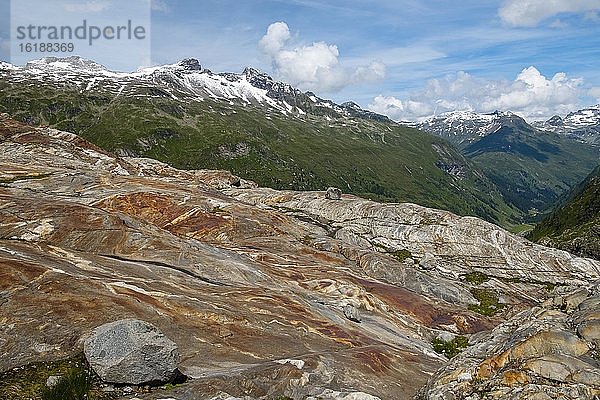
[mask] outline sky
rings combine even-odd
[[[135,70],[141,64],[165,64],[191,57],[199,59],[203,66],[215,72],[241,72],[246,65],[261,69],[277,79],[337,102],[353,101],[368,109],[387,115],[396,120],[418,120],[434,114],[457,110],[492,112],[497,109],[512,111],[530,120],[540,120],[600,103],[600,68],[596,65],[600,57],[600,0],[463,0],[459,2],[432,0],[140,0],[151,2],[151,53],[148,60],[132,59],[130,65],[117,65],[98,53],[98,61],[112,68]],[[0,59],[9,61],[10,33],[10,0],[0,1]],[[124,0],[45,0],[91,12],[101,9],[109,10]]]

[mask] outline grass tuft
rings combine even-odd
[[[479,302],[479,305],[469,305],[468,309],[477,313],[487,316],[492,316],[496,314],[502,310],[505,306],[499,303],[498,297],[492,290],[475,288],[470,291]]]
[[[491,278],[486,274],[478,271],[474,271],[463,276],[464,281],[465,281],[469,283],[476,284],[478,285],[487,281]]]
[[[87,363],[83,353],[69,359],[55,361],[34,363],[5,372],[0,375],[0,399],[15,400],[78,400],[82,399],[91,400],[111,400],[115,398],[116,393],[102,392],[99,387],[99,379],[95,376]],[[54,387],[46,388],[47,379],[51,376],[62,376]]]
[[[464,350],[468,345],[468,339],[464,336],[458,336],[453,339],[449,341],[444,341],[440,339],[436,338],[432,340],[432,344],[433,348],[437,353],[442,354],[448,358],[452,358]]]
[[[402,262],[409,258],[412,258],[412,253],[409,251],[405,249],[396,251],[389,253],[394,257],[399,261]]]
[[[94,398],[89,394],[93,386],[93,375],[88,369],[78,368],[69,369],[66,374],[62,376],[54,386],[43,388],[41,396],[43,400],[88,400]]]

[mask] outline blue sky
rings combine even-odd
[[[404,0],[328,0],[152,0],[152,64],[172,63],[187,57],[198,58],[205,67],[217,72],[240,71],[246,66],[257,67],[280,79],[338,102],[352,100],[363,106],[398,119],[417,119],[432,114],[456,109],[488,112],[498,108],[511,110],[531,119],[541,119],[600,102],[600,70],[596,64],[600,57],[600,0],[464,0],[459,2]],[[0,40],[9,36],[8,20],[0,21]],[[109,3],[116,0],[54,0],[58,2]],[[5,46],[0,42],[0,59],[8,59]],[[0,0],[0,11],[7,9],[9,0]]]

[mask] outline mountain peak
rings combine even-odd
[[[247,79],[249,81],[256,79],[265,80],[273,80],[271,76],[264,72],[258,69],[251,67],[245,67],[242,73]]]
[[[201,65],[199,60],[194,58],[186,58],[177,63],[176,65],[183,68],[184,69],[190,71],[202,71],[203,69]]]
[[[348,101],[341,104],[342,107],[350,108],[358,110],[362,110],[362,108],[356,102],[350,101]]]

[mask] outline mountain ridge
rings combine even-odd
[[[197,60],[189,59],[175,64],[128,73],[105,72],[93,64],[90,71],[78,73],[82,61],[73,59],[75,66],[56,59],[46,59],[27,68],[0,70],[0,109],[27,123],[48,125],[77,133],[103,148],[124,155],[155,158],[183,169],[211,168],[226,169],[266,186],[283,189],[315,190],[335,185],[355,194],[387,201],[408,201],[450,209],[458,213],[474,215],[505,223],[518,219],[518,211],[508,206],[492,183],[463,156],[440,139],[396,123],[387,118],[360,108],[354,103],[337,104],[317,97],[311,92],[304,93],[257,70],[247,68],[240,74],[215,74],[203,68]]]
[[[258,69],[251,67],[245,67],[240,74],[228,72],[216,73],[203,67],[198,59],[192,58],[185,58],[175,63],[149,67],[143,67],[133,72],[115,72],[92,60],[85,59],[78,56],[65,57],[67,58],[49,57],[30,61],[25,66],[20,67],[5,63],[4,68],[9,70],[35,74],[51,71],[95,75],[101,74],[107,78],[118,78],[126,80],[141,79],[146,79],[150,81],[164,79],[168,80],[171,74],[181,78],[183,85],[187,84],[188,95],[202,101],[206,96],[218,99],[228,99],[237,98],[242,100],[246,103],[256,102],[261,103],[265,102],[270,106],[284,114],[292,112],[300,115],[307,113],[297,106],[301,104],[309,105],[313,112],[318,109],[322,111],[329,109],[341,113],[352,115],[359,114],[364,117],[368,117],[389,122],[393,122],[385,116],[363,109],[354,102],[347,102],[340,105],[330,100],[325,100],[318,97],[312,92],[303,92],[284,82],[275,80],[268,74]],[[73,77],[68,75],[59,76],[55,75],[52,79],[63,80]],[[201,82],[208,90],[201,92],[196,90],[203,85],[192,85]],[[260,91],[254,91],[244,84],[245,81]],[[237,84],[236,90],[226,90]],[[268,100],[280,100],[282,104]],[[86,90],[90,89],[94,86],[87,86]]]
[[[600,146],[583,140],[577,135],[540,129],[530,124],[521,117],[512,113],[499,111],[489,114],[481,114],[466,112],[450,112],[415,125],[419,128],[446,139],[461,149],[463,154],[481,168],[488,177],[501,191],[508,202],[522,211],[531,215],[528,222],[536,222],[539,214],[547,212],[561,197],[582,180],[597,163],[600,158]]]
[[[539,122],[532,124],[537,128],[567,136],[582,142],[596,145],[600,145],[600,104],[599,104],[568,113],[565,117],[555,116],[544,122]]]

